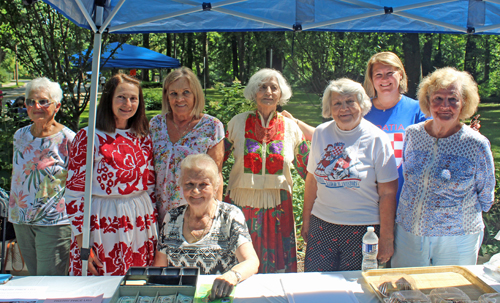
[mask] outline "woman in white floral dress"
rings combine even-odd
[[[154,192],[154,177],[152,148],[142,91],[138,80],[124,74],[117,74],[106,83],[103,94],[97,109],[92,190],[90,238],[91,253],[88,262],[89,275],[124,275],[130,266],[147,266],[152,265],[157,238],[157,229],[156,222],[157,216]],[[82,266],[80,256],[80,250],[82,243],[83,214],[85,186],[87,143],[87,127],[78,132],[71,147],[66,197],[67,208],[72,230],[72,238],[70,256],[70,275],[82,275]]]
[[[224,154],[224,129],[222,123],[216,118],[202,113],[205,103],[202,87],[196,75],[188,68],[182,67],[171,72],[164,80],[163,91],[162,114],[153,117],[150,123],[150,128],[153,147],[156,177],[156,193],[160,225],[167,212],[173,208],[186,204],[186,200],[182,197],[179,183],[180,169],[180,162],[190,154],[196,154],[205,153],[212,157],[218,166],[221,178],[222,165]],[[219,187],[217,199],[222,200],[222,181]]]
[[[12,182],[9,205],[9,221],[13,223],[19,245],[30,275],[67,275],[68,269],[70,238],[71,231],[65,205],[64,195],[67,173],[68,159],[68,150],[75,133],[63,125],[55,121],[55,116],[60,108],[63,96],[62,91],[58,83],[52,82],[46,78],[37,78],[26,85],[26,100],[27,114],[34,123],[18,130],[14,136],[14,148]]]

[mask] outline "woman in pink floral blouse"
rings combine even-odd
[[[171,72],[164,80],[162,99],[162,113],[152,118],[150,122],[150,128],[153,145],[154,161],[156,176],[156,193],[159,216],[160,228],[167,211],[187,203],[181,193],[180,180],[180,164],[183,159],[192,154],[206,153],[215,161],[219,168],[219,175],[222,179],[222,164],[224,153],[224,128],[221,122],[216,118],[204,113],[205,99],[201,85],[196,75],[188,67],[181,67]],[[218,190],[217,200],[222,200],[222,181]]]
[[[286,272],[297,272],[297,266],[295,230],[292,200],[292,191],[293,187],[291,169],[293,165],[304,179],[305,175],[309,149],[302,132],[294,121],[285,117],[276,111],[278,105],[284,105],[292,95],[291,89],[284,77],[278,71],[271,69],[263,69],[252,76],[244,92],[246,98],[255,102],[257,110],[243,113],[236,116],[229,122],[226,140],[226,158],[234,151],[235,162],[230,174],[226,202],[230,202],[242,208],[249,229],[253,244],[260,260],[259,273]]]
[[[9,205],[9,221],[13,223],[19,245],[30,275],[67,275],[68,268],[70,237],[71,232],[66,211],[64,195],[67,174],[68,160],[68,149],[76,133],[54,120],[57,112],[59,111],[63,94],[59,84],[43,77],[35,79],[26,86],[26,101],[27,113],[33,124],[19,129],[14,136],[12,181]]]
[[[106,84],[97,111],[94,157],[90,238],[91,253],[88,262],[89,275],[124,275],[130,266],[147,266],[153,263],[157,239],[157,214],[155,202],[154,187],[155,183],[153,165],[152,143],[150,137],[143,96],[139,81],[125,74],[116,74]],[[82,266],[80,256],[80,248],[82,243],[83,212],[85,185],[87,136],[87,127],[77,133],[71,149],[66,197],[67,209],[72,229],[72,238],[70,256],[70,275],[82,275]]]

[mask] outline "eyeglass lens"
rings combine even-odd
[[[26,105],[31,107],[35,105],[35,103],[38,103],[40,105],[38,106],[47,107],[51,104],[50,100],[46,99],[34,100],[36,99],[26,99]]]

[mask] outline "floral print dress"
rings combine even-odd
[[[25,224],[41,226],[68,225],[69,221],[66,211],[64,194],[66,186],[68,159],[68,151],[75,134],[72,130],[66,127],[54,135],[41,138],[34,137],[31,133],[31,124],[18,130],[14,136],[13,170],[9,206],[9,221],[16,224]]]
[[[247,112],[235,116],[228,125],[228,131],[225,142],[225,161],[233,151],[235,162],[230,175],[227,195],[225,201],[238,205],[244,213],[254,247],[260,260],[259,273],[292,272],[297,272],[296,242],[295,223],[293,213],[291,167],[295,166],[301,177],[305,178],[307,173],[306,169],[309,152],[309,147],[301,131],[293,121],[276,112],[269,118],[268,124],[264,125],[259,112]],[[241,192],[235,196],[230,192]]]
[[[180,162],[189,155],[194,154],[206,153],[224,139],[224,128],[222,123],[216,118],[203,113],[201,120],[195,125],[193,129],[182,137],[177,142],[172,143],[168,134],[166,115],[158,115],[152,118],[150,122],[150,130],[153,143],[153,148],[156,178],[156,188],[155,186],[159,216],[159,222],[163,222],[163,219],[168,211],[174,208],[187,203],[181,194],[181,189],[179,185],[180,169]]]
[[[157,215],[154,192],[154,178],[152,144],[149,136],[139,138],[130,130],[117,130],[113,133],[108,133],[96,130],[95,138],[94,161],[92,187],[92,199],[90,225],[90,245],[104,266],[98,269],[99,275],[124,275],[130,266],[148,266],[152,265],[157,242]],[[82,233],[84,204],[87,142],[87,128],[78,131],[71,148],[66,196],[67,210],[72,229],[72,238],[70,252],[70,275],[82,275],[82,266],[79,249],[75,236]]]

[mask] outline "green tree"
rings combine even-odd
[[[77,26],[42,1],[29,6],[23,5],[21,0],[1,1],[0,8],[0,18],[2,34],[0,38],[0,44],[13,51],[15,46],[18,45],[18,58],[24,68],[29,71],[31,77],[44,76],[60,84],[64,93],[61,109],[58,114],[58,121],[76,131],[79,129],[80,116],[89,101],[89,94],[84,85],[84,76],[91,53],[93,34],[88,30]],[[129,37],[125,35],[117,36],[105,35],[103,41],[107,42],[111,38],[125,40]],[[73,54],[81,54],[75,65]]]

